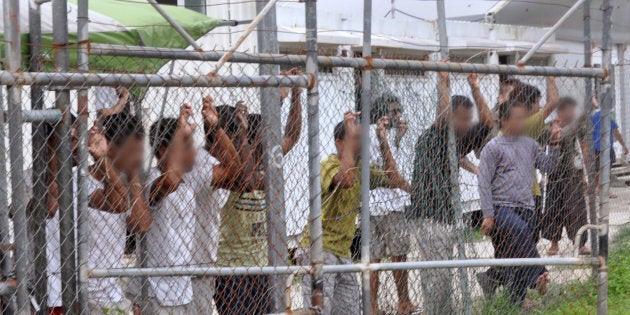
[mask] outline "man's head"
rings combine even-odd
[[[565,126],[574,121],[577,115],[577,102],[574,98],[570,97],[563,97],[559,99],[559,101],[556,110],[557,117],[561,126]]]
[[[403,109],[400,103],[400,99],[392,93],[385,92],[378,98],[373,102],[372,108],[370,114],[370,124],[376,124],[379,119],[385,116],[388,116],[390,123],[388,127],[392,128],[396,128],[401,121],[403,113]]]
[[[185,138],[181,150],[177,152],[169,150],[168,149],[171,144],[174,141],[178,126],[178,118],[161,118],[152,125],[150,131],[150,144],[154,150],[155,156],[160,160],[169,159],[168,154],[181,154],[184,168],[188,171],[190,171],[194,165],[197,151],[194,146],[194,142],[191,136]]]
[[[469,131],[472,127],[473,123],[473,109],[474,105],[472,101],[467,97],[462,95],[453,95],[451,98],[451,104],[453,115],[453,124],[456,134],[460,135],[464,134]]]
[[[145,132],[141,121],[134,116],[122,112],[105,117],[103,121],[103,133],[109,144],[108,156],[113,162],[115,168],[128,174],[136,172],[142,167],[144,158],[144,142]]]
[[[509,135],[519,136],[524,134],[526,129],[525,122],[529,115],[529,110],[527,105],[513,98],[512,98],[498,105],[498,114],[502,130],[504,134]]]
[[[497,103],[502,103],[507,100],[509,99],[512,94],[518,87],[521,83],[520,80],[512,78],[508,78],[508,79],[502,81],[499,85],[499,94]]]
[[[252,148],[254,155],[254,159],[257,163],[261,163],[264,155],[263,137],[262,126],[262,118],[261,114],[248,114],[248,132],[247,137],[250,144]]]
[[[59,138],[55,131],[58,123],[43,123],[43,131],[46,143],[47,143],[47,154],[53,158],[55,154],[55,150],[59,143]],[[77,119],[75,115],[70,114],[70,119],[71,127],[70,131],[71,139],[73,166],[77,166],[79,161],[78,138],[78,132],[76,123]]]
[[[356,159],[359,159],[361,151],[361,126],[359,125],[356,126],[358,132],[354,134],[347,134],[345,125],[343,120],[335,126],[333,136],[334,134],[334,138],[338,155],[345,151],[346,147],[349,146],[351,151],[354,155]]]
[[[520,84],[517,89],[512,92],[512,98],[515,98],[518,102],[526,105],[531,116],[540,110],[540,106],[541,92],[538,88],[532,85],[528,84]]]

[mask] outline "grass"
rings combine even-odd
[[[526,311],[513,307],[505,294],[498,294],[492,300],[484,302],[480,307],[479,314],[509,314],[513,315],[526,314],[556,315],[565,314],[597,314],[597,284],[596,279],[587,279],[580,281],[573,281],[568,283],[551,285],[547,294],[541,297],[531,291],[528,298],[537,303],[532,310]],[[630,314],[630,226],[626,226],[620,230],[612,244],[609,259],[608,288],[608,302],[609,314]],[[569,268],[563,268],[563,272]]]

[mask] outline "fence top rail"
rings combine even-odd
[[[321,67],[341,67],[401,70],[412,71],[440,71],[464,73],[473,73],[543,76],[586,77],[603,77],[607,74],[602,68],[575,68],[544,66],[490,65],[484,64],[463,63],[389,59],[318,56],[318,62]],[[225,53],[217,51],[201,52],[181,49],[115,45],[105,44],[91,44],[90,49],[90,55],[111,56],[121,56],[181,60],[208,61],[218,61]],[[279,64],[295,66],[304,66],[306,62],[306,55],[263,54],[235,53],[230,57],[229,62],[242,63]]]
[[[20,72],[0,71],[0,85],[49,85],[67,88],[73,88],[95,86],[123,86],[164,87],[290,87],[294,86],[308,88],[312,78],[308,75],[270,75],[236,76],[232,75],[222,76],[146,74],[112,74],[41,72]]]

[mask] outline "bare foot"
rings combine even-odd
[[[407,302],[399,302],[398,308],[397,312],[399,313],[397,314],[411,314],[417,311],[418,309],[418,307],[414,305],[409,301],[405,301]]]
[[[552,244],[550,248],[547,252],[547,255],[552,256],[557,255],[559,251],[559,246],[557,242],[552,242]]]
[[[549,276],[548,272],[545,272],[537,278],[536,283],[536,288],[541,295],[544,295],[547,291],[548,290]]]
[[[591,252],[590,248],[586,247],[587,246],[583,246],[579,248],[579,255],[590,255],[591,253]]]

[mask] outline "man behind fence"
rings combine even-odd
[[[102,134],[95,125],[90,131],[88,150],[94,160],[94,165],[90,166],[90,175],[87,181],[89,197],[88,215],[89,237],[88,246],[89,250],[88,263],[90,269],[101,269],[122,268],[122,258],[124,254],[127,228],[136,233],[146,232],[151,224],[151,216],[144,200],[143,187],[140,183],[140,174],[143,163],[143,152],[144,132],[141,121],[132,116],[121,113],[104,117]],[[128,312],[133,309],[131,302],[125,298],[123,289],[116,278],[89,279],[88,288],[91,314],[107,314],[111,312]]]
[[[147,267],[166,267],[185,266],[194,264],[192,252],[194,244],[195,222],[195,211],[199,211],[195,196],[200,193],[207,193],[207,187],[215,184],[214,165],[203,165],[199,168],[196,162],[197,154],[192,136],[195,126],[188,121],[193,114],[190,105],[184,105],[178,118],[162,118],[151,126],[150,138],[151,146],[155,149],[154,153],[158,161],[157,167],[153,168],[149,176],[149,203],[154,221],[147,235]],[[149,314],[197,314],[193,303],[193,289],[190,277],[149,277],[149,301],[143,310]],[[214,107],[204,102],[202,113],[204,123],[216,140],[216,156],[223,165],[230,165],[229,169],[236,171],[241,166],[232,164],[238,160],[234,148],[222,129],[217,128],[218,118]],[[211,148],[215,144],[208,144]]]
[[[556,111],[557,122],[562,129],[559,142],[560,154],[557,164],[548,175],[547,186],[548,191],[546,204],[548,205],[542,215],[544,224],[540,224],[542,237],[551,241],[551,246],[547,253],[550,257],[559,253],[559,242],[562,237],[562,231],[565,227],[569,238],[573,243],[580,227],[587,224],[587,212],[585,198],[586,189],[584,179],[584,164],[581,152],[583,146],[581,141],[586,137],[587,133],[584,122],[584,112],[581,118],[575,117],[578,105],[576,100],[570,97],[562,97]],[[548,123],[539,140],[542,145],[549,145],[553,124]],[[579,255],[590,255],[590,250],[586,245],[588,234],[584,233],[579,241]]]
[[[529,110],[528,105],[520,102],[516,99],[511,99],[499,105],[499,116],[502,134],[489,142],[482,150],[480,168],[478,175],[480,198],[484,219],[481,227],[484,234],[491,236],[495,250],[502,253],[502,258],[536,258],[540,257],[536,247],[537,238],[535,234],[538,216],[536,212],[532,189],[535,178],[531,175],[536,168],[549,172],[554,166],[558,156],[559,127],[554,124],[550,138],[550,151],[548,156],[536,141],[526,136],[526,122]],[[515,267],[505,267],[504,283],[507,289],[511,302],[522,306],[528,288],[535,287],[543,294],[546,290],[548,279],[548,274],[543,266],[519,266]]]
[[[462,158],[474,150],[479,150],[494,126],[491,112],[481,94],[475,73],[470,75],[469,81],[476,103],[480,122],[473,125],[473,103],[467,96],[457,95],[449,98],[449,73],[439,73],[440,97],[437,108],[436,121],[418,138],[414,163],[411,199],[411,204],[408,215],[413,219],[411,229],[415,232],[422,260],[451,260],[455,241],[455,214],[451,198],[452,190],[448,148],[449,123],[452,121],[455,133],[457,146],[457,158]],[[424,306],[428,314],[456,314],[452,299],[452,275],[449,269],[433,269],[421,271]]]
[[[359,157],[361,150],[361,128],[355,120],[359,113],[347,112],[343,121],[336,125],[334,129],[334,137],[337,153],[329,156],[321,162],[323,253],[324,265],[352,264],[350,248],[356,228],[356,218],[359,211],[361,193],[360,174],[361,167]],[[360,292],[356,275],[348,272],[338,274],[325,274],[323,286],[324,304],[323,314],[347,315],[360,313]],[[398,171],[389,146],[387,125],[388,117],[383,117],[378,120],[376,133],[378,138],[384,165],[382,170],[371,168],[370,175],[370,188],[382,187],[397,188],[409,191],[409,186]],[[304,306],[309,308],[311,303],[312,281],[310,276],[306,275],[303,279],[302,287],[304,298]],[[306,252],[298,253],[298,259],[303,266],[311,262]],[[306,232],[301,243],[302,248],[306,248],[310,245],[309,233]]]
[[[373,263],[379,263],[381,259],[390,256],[392,262],[405,262],[410,248],[410,243],[407,226],[403,211],[409,203],[409,194],[401,189],[379,188],[370,191],[370,230],[372,234],[371,243],[371,257]],[[392,154],[398,165],[403,165],[401,162],[403,158],[399,145],[407,130],[406,122],[402,120],[403,109],[397,96],[390,93],[385,93],[374,101],[370,117],[370,163],[382,169],[384,165],[377,133],[378,120],[384,117],[388,117],[390,122],[388,129],[395,130],[395,134],[391,134],[387,140]],[[398,294],[398,314],[409,314],[418,308],[411,302],[408,290],[408,272],[404,270],[394,270],[393,274]],[[379,280],[379,272],[374,272],[371,276],[372,314],[382,314],[378,304]]]

